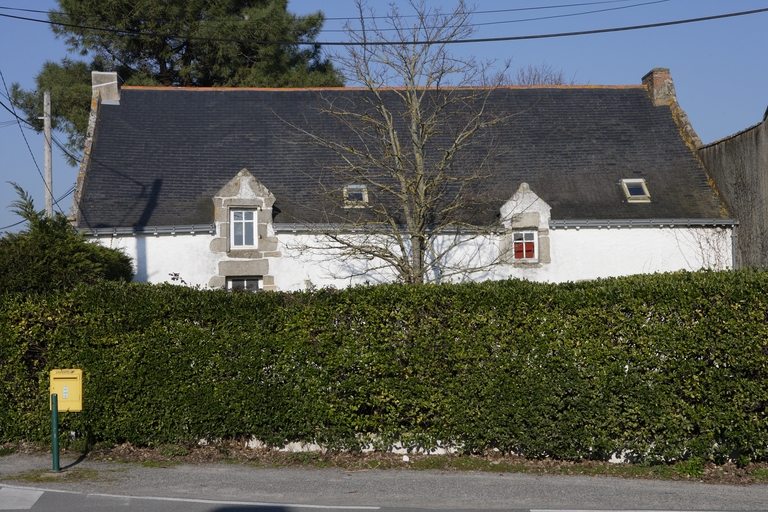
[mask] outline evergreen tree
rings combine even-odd
[[[320,45],[299,45],[314,41],[322,26],[323,13],[299,17],[287,12],[287,0],[58,0],[60,9],[49,14],[55,34],[65,41],[70,51],[91,58],[90,62],[65,59],[60,63],[47,62],[36,78],[37,90],[25,91],[14,84],[12,98],[15,104],[24,111],[30,123],[41,130],[43,90],[52,90],[53,125],[69,135],[68,148],[75,155],[82,150],[90,103],[90,71],[116,71],[127,85],[267,87],[343,86],[341,75],[321,53]]]
[[[100,280],[130,281],[132,277],[131,259],[121,251],[104,247],[96,243],[88,242],[82,235],[78,234],[63,214],[57,213],[52,217],[46,217],[42,211],[36,211],[31,197],[16,184],[12,184],[18,192],[20,199],[12,203],[13,211],[28,221],[28,229],[17,233],[8,233],[0,239],[0,292],[41,293],[74,287],[79,283],[94,283]]]

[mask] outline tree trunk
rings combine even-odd
[[[412,251],[412,266],[410,280],[413,283],[424,283],[424,246],[423,239],[418,235],[412,235],[411,239]]]

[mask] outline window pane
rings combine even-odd
[[[243,222],[237,222],[233,224],[234,230],[234,245],[239,246],[243,245]]]
[[[345,189],[345,200],[353,202],[366,202],[366,185],[348,185]]]
[[[255,292],[260,290],[261,277],[255,276],[257,277],[241,277],[227,278],[227,290],[244,291]]]
[[[534,258],[534,243],[532,242],[527,242],[523,245],[525,245],[525,258]]]
[[[233,212],[233,220],[237,221],[239,220],[243,220],[243,212],[237,211],[235,212]]]
[[[627,184],[627,189],[630,195],[633,196],[644,196],[646,195],[642,185],[638,184]]]
[[[244,216],[244,220],[251,221],[254,219],[254,212],[252,211],[245,211],[247,212],[242,212]]]
[[[249,246],[254,245],[254,229],[253,231],[254,223],[252,222],[243,222],[244,226],[245,244]]]

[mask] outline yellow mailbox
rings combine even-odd
[[[82,409],[82,369],[53,369],[50,375],[50,395],[57,394],[58,412],[80,412]],[[53,406],[49,402],[49,408]]]

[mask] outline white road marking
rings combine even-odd
[[[82,494],[86,497],[100,497],[129,500],[133,499],[140,500],[150,500],[174,502],[196,503],[218,505],[239,505],[269,507],[284,507],[318,509],[361,510],[380,510],[379,506],[343,506],[273,503],[234,501],[227,501],[196,499],[141,496],[119,495],[93,493],[87,494],[71,491],[31,487],[9,486],[3,485],[0,489],[0,510],[29,509],[44,492],[50,492],[74,494]],[[15,506],[11,507],[5,506],[3,491],[7,491],[9,496],[35,496],[33,501],[27,506]]]
[[[43,493],[43,491],[37,490],[19,488],[15,488],[3,486],[0,490],[0,510],[28,510],[32,507]]]
[[[272,507],[306,508],[317,509],[366,510],[380,510],[379,506],[346,506],[324,505],[293,504],[285,503],[267,503],[259,502],[229,501],[177,498],[121,495],[101,494],[91,493],[86,496],[113,498],[150,500],[191,503],[196,503],[218,505],[244,505],[249,506]]]
[[[76,491],[63,490],[53,489],[40,488],[36,487],[18,486],[4,484],[0,484],[0,487],[4,488],[31,491],[49,492],[56,493],[79,494],[84,494]]]
[[[159,498],[151,496],[125,496],[121,494],[88,494],[88,496],[95,496],[103,498],[126,498],[134,500],[143,500],[174,501],[184,503],[204,503],[210,505],[250,505],[256,507],[280,507],[303,508],[337,509],[344,510],[378,510],[382,507],[368,507],[348,505],[308,505],[297,503],[263,503],[255,501],[233,501],[203,500],[188,498]]]

